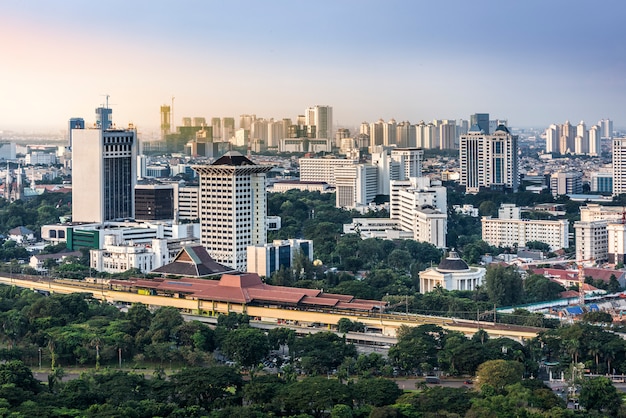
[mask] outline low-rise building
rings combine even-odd
[[[486,269],[482,267],[471,267],[463,260],[459,256],[455,251],[451,251],[436,267],[431,267],[419,273],[420,287],[420,293],[424,294],[432,291],[439,287],[448,290],[475,290],[477,286],[481,285],[486,273]]]
[[[545,243],[550,246],[551,251],[569,247],[569,223],[566,219],[556,220],[530,220],[521,218],[521,210],[513,204],[502,204],[499,210],[499,218],[494,219],[490,216],[482,217],[482,239],[490,245],[504,247],[521,247],[526,246],[528,242],[537,241]]]

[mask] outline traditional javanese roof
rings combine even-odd
[[[260,304],[270,303],[274,305],[310,307],[320,307],[369,311],[385,307],[388,303],[383,301],[359,299],[346,295],[325,293],[321,290],[269,285],[262,282],[261,278],[255,273],[242,273],[236,272],[223,275],[220,280],[201,279],[195,278],[165,279],[149,279],[111,280],[110,284],[114,287],[141,289],[149,289],[159,294],[168,294],[179,293],[189,299],[247,304],[253,303]]]
[[[193,246],[186,246],[182,248],[171,263],[160,267],[152,271],[154,273],[191,277],[203,277],[236,271],[235,270],[214,261],[203,246],[199,245]]]

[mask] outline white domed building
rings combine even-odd
[[[482,285],[486,273],[486,269],[482,267],[469,267],[467,263],[459,257],[458,253],[453,250],[449,252],[448,256],[441,261],[438,266],[429,268],[419,273],[420,285],[420,293],[424,294],[432,291],[438,286],[448,290],[474,290],[477,286]]]

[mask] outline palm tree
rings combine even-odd
[[[566,340],[565,343],[565,348],[572,358],[573,363],[578,363],[578,358],[580,347],[580,342],[576,339],[572,339],[570,340]]]
[[[599,372],[599,356],[602,351],[601,344],[596,340],[592,340],[589,344],[588,354],[594,356],[595,361],[596,365],[596,374],[600,373]]]

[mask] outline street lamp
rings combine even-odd
[[[41,369],[42,365],[42,349],[40,346],[38,349],[38,350],[39,369]]]

